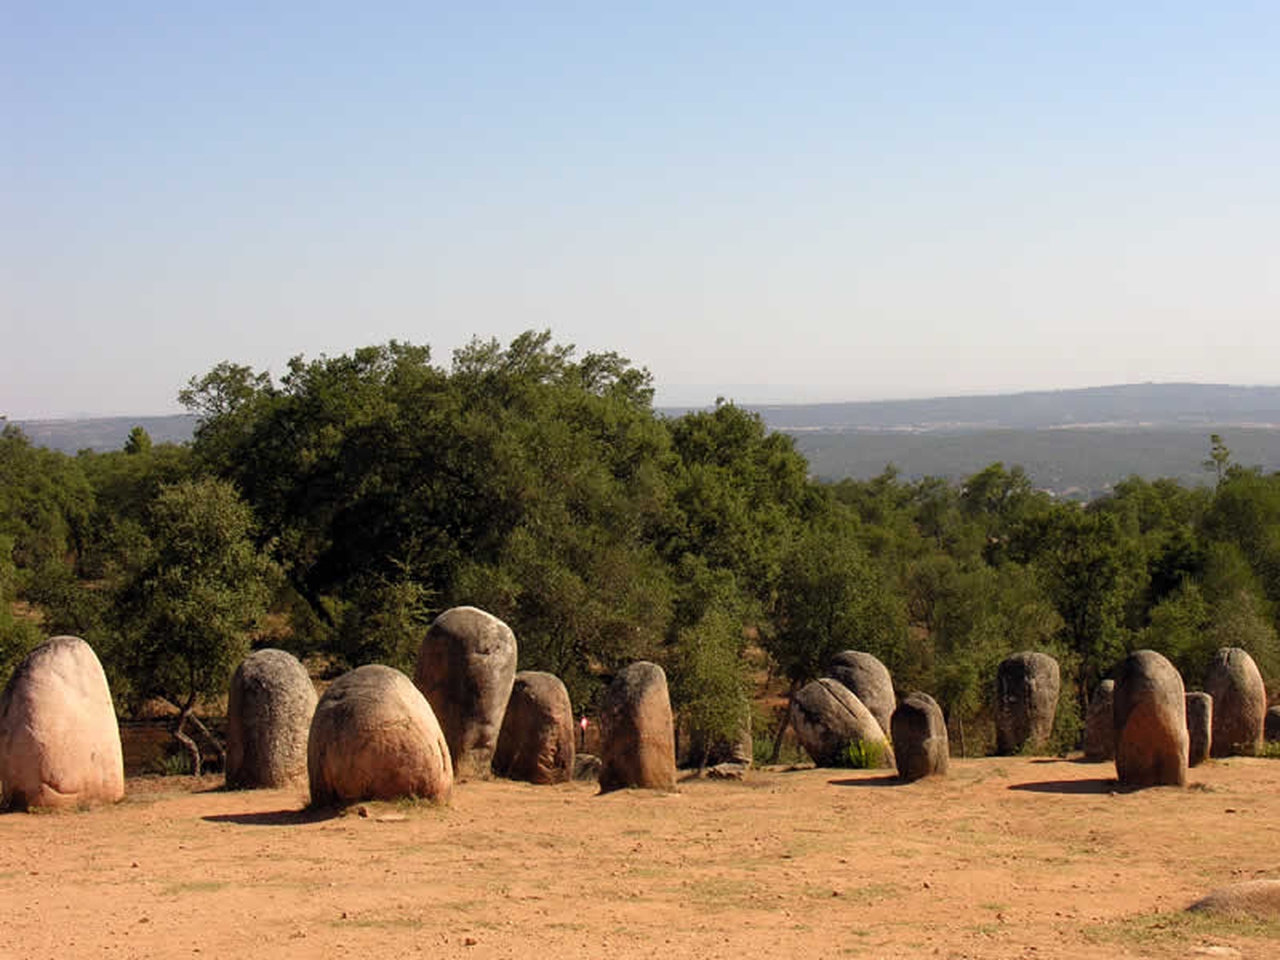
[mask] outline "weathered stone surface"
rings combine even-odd
[[[1266,921],[1280,919],[1280,879],[1259,879],[1241,882],[1217,889],[1188,907],[1189,911],[1208,913],[1228,917],[1247,918]]]
[[[1059,667],[1056,660],[1047,654],[1035,652],[1022,652],[1006,659],[998,666],[996,684],[996,709],[997,749],[1000,754],[1012,754],[1039,749],[1046,745],[1052,732],[1060,688]]]
[[[574,717],[569,695],[562,681],[550,673],[526,671],[516,673],[493,759],[493,772],[499,776],[540,784],[562,783],[573,778],[576,754]]]
[[[912,692],[894,710],[891,722],[893,747],[899,777],[906,782],[930,776],[942,776],[947,773],[949,761],[949,740],[942,709],[930,695],[920,692]]]
[[[1180,674],[1164,656],[1151,650],[1139,650],[1128,656],[1119,669],[1114,694],[1114,718],[1116,733],[1116,766],[1118,778],[1122,785],[1133,787],[1172,785],[1182,786],[1186,784],[1189,752],[1184,685]]]
[[[896,701],[892,679],[887,667],[872,654],[860,651],[849,650],[838,653],[833,657],[828,670],[828,675],[839,682],[852,692],[874,716],[885,734],[889,736],[892,716],[896,707]]]
[[[1209,759],[1213,720],[1214,706],[1213,698],[1209,694],[1202,692],[1189,692],[1185,694],[1186,708],[1186,719],[1189,741],[1188,763],[1190,767],[1194,767]]]
[[[1204,688],[1214,699],[1211,756],[1254,755],[1261,749],[1267,703],[1263,679],[1252,657],[1244,649],[1231,647],[1218,650],[1206,671]]]
[[[599,781],[602,764],[600,758],[596,755],[584,753],[578,753],[575,758],[573,777],[574,781]]]
[[[673,791],[675,787],[675,757],[673,721],[665,672],[657,665],[644,660],[629,665],[616,675],[604,698],[600,719],[602,742],[600,785],[601,793],[626,788],[640,788]]]
[[[791,708],[791,720],[798,741],[818,766],[838,767],[849,766],[849,747],[855,743],[863,743],[870,749],[880,751],[878,767],[894,767],[893,752],[879,723],[857,696],[836,680],[824,677],[808,684],[797,693]]]
[[[1115,754],[1115,732],[1113,712],[1114,680],[1107,679],[1102,681],[1090,700],[1087,712],[1084,742],[1084,755],[1086,760],[1094,762],[1113,761]]]
[[[262,649],[251,654],[239,665],[231,680],[228,699],[226,754],[226,786],[232,789],[274,788],[287,786],[306,779],[308,734],[318,698],[313,684],[303,665],[292,654],[276,649]]]
[[[315,709],[308,740],[308,770],[312,805],[321,807],[367,800],[392,800],[411,797],[445,803],[450,797],[454,779],[448,746],[429,703],[408,677],[398,671],[382,665],[364,665],[340,677],[326,690]]]
[[[1264,738],[1267,743],[1273,743],[1280,742],[1280,705],[1269,708],[1265,716],[1264,723]]]
[[[16,808],[68,808],[91,803],[116,802],[124,796],[124,768],[119,728],[106,678],[97,656],[86,642],[77,637],[59,635],[36,647],[16,668],[0,698],[0,806]]]
[[[432,623],[421,645],[415,671],[415,683],[429,701],[444,732],[458,779],[487,777],[516,672],[517,648],[513,632],[503,621],[477,608],[466,606],[446,610]]]
[[[750,766],[740,763],[726,762],[711,766],[706,769],[706,776],[711,779],[743,781]]]

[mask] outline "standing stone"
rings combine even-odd
[[[570,698],[562,681],[550,673],[525,671],[516,674],[497,742],[493,760],[493,772],[500,776],[537,784],[553,784],[572,780],[575,767],[575,726]]]
[[[227,707],[226,786],[231,789],[276,788],[288,786],[306,778],[308,733],[317,702],[315,688],[306,670],[294,656],[279,649],[263,649],[252,653],[239,665],[231,680]]]
[[[446,610],[432,623],[420,648],[415,674],[415,683],[429,701],[444,732],[458,778],[484,778],[490,775],[492,759],[516,672],[517,650],[514,634],[505,622],[477,608],[466,606]]]
[[[931,776],[943,776],[947,773],[949,760],[949,746],[947,729],[941,708],[930,695],[920,692],[913,692],[906,697],[893,713],[891,722],[893,746],[899,777],[908,782]]]
[[[1266,711],[1266,693],[1261,675],[1252,657],[1244,649],[1232,647],[1218,649],[1206,672],[1204,688],[1214,699],[1211,754],[1215,757],[1238,755],[1255,755],[1261,749]]]
[[[842,684],[854,694],[873,715],[887,736],[890,732],[891,720],[896,706],[896,702],[891,675],[883,663],[872,654],[860,651],[846,650],[833,656],[828,672],[829,676]]]
[[[1273,743],[1280,742],[1280,705],[1269,708],[1265,716],[1264,723],[1264,738],[1267,743]]]
[[[1186,706],[1186,719],[1189,741],[1188,763],[1190,767],[1195,767],[1209,759],[1213,725],[1214,703],[1213,699],[1209,694],[1202,692],[1189,692],[1185,694]]]
[[[1059,666],[1056,660],[1047,654],[1023,651],[1006,659],[998,666],[997,677],[996,720],[998,753],[1008,755],[1042,748],[1051,737],[1060,688]]]
[[[1189,752],[1184,685],[1180,674],[1165,657],[1151,650],[1139,650],[1128,656],[1119,669],[1114,692],[1114,718],[1116,733],[1116,768],[1121,785],[1136,787],[1171,785],[1182,786],[1186,784]]]
[[[600,789],[602,793],[629,788],[639,788],[674,791],[676,770],[673,720],[665,672],[657,665],[644,660],[629,665],[617,674],[605,695],[600,716],[602,747]]]
[[[791,720],[797,739],[819,767],[849,767],[850,746],[861,743],[873,757],[878,752],[876,767],[894,767],[893,752],[880,725],[862,702],[842,684],[832,678],[822,678],[808,684],[797,693],[791,707]]]
[[[1113,761],[1115,754],[1115,731],[1113,714],[1114,680],[1107,679],[1102,681],[1089,702],[1086,720],[1084,748],[1085,759],[1094,762]]]
[[[70,808],[89,803],[118,801],[124,797],[123,757],[119,729],[105,674],[91,646],[76,636],[53,637],[31,651],[13,673],[0,699],[0,808]]]
[[[447,744],[429,703],[408,677],[391,667],[370,664],[350,671],[332,683],[318,702],[310,728],[307,753],[312,806],[324,807],[364,800],[390,800],[414,798],[445,802],[450,798],[454,777]]]

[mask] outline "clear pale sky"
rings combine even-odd
[[[583,350],[617,350],[654,373],[661,402],[869,399],[1171,380],[1251,384],[1280,382],[1280,5],[1274,2],[928,3],[655,3],[71,3],[7,4],[0,33],[0,413],[15,418],[172,412],[181,385],[225,358],[278,372],[291,355],[335,354],[393,338],[429,344],[442,364],[466,340],[545,328]]]

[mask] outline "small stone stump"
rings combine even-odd
[[[602,757],[599,778],[601,793],[630,788],[674,791],[676,770],[673,720],[665,672],[655,663],[640,661],[629,665],[616,675],[605,695],[600,716]]]
[[[1280,742],[1280,705],[1268,709],[1264,719],[1264,739],[1266,743],[1273,743]]]
[[[913,692],[906,697],[894,712],[891,720],[893,747],[899,778],[908,782],[931,776],[943,776],[947,773],[949,760],[949,746],[947,729],[941,708],[930,695],[920,692]]]
[[[313,684],[306,670],[298,660],[286,651],[268,648],[251,653],[237,668],[230,683],[227,712],[226,785],[231,789],[280,788],[305,780],[307,773],[307,744],[309,731],[318,698]]]

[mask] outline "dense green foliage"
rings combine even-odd
[[[672,419],[654,412],[649,375],[613,353],[576,355],[545,333],[530,332],[509,344],[476,340],[439,367],[426,347],[391,342],[337,357],[294,358],[279,381],[241,365],[221,363],[181,392],[182,401],[201,419],[192,445],[154,444],[139,427],[120,451],[70,457],[34,447],[12,427],[0,434],[0,670],[6,670],[42,633],[79,632],[101,651],[122,708],[161,696],[187,716],[200,698],[216,698],[236,661],[256,642],[282,644],[337,669],[373,661],[409,667],[429,619],[448,606],[473,603],[507,620],[519,637],[521,669],[546,669],[563,677],[578,708],[589,709],[616,669],[637,658],[664,664],[683,724],[711,739],[736,737],[750,719],[749,698],[769,682],[793,693],[842,649],[865,649],[885,660],[901,692],[922,688],[941,703],[958,747],[971,754],[989,747],[994,666],[1013,651],[1042,650],[1060,658],[1065,682],[1059,742],[1069,746],[1092,688],[1128,650],[1146,645],[1169,655],[1194,689],[1212,652],[1224,643],[1246,647],[1271,681],[1280,680],[1280,475],[1240,469],[1219,437],[1208,450],[1214,489],[1132,478],[1085,507],[1038,492],[1022,469],[991,463],[958,485],[937,478],[906,482],[892,468],[867,481],[817,482],[791,439],[730,402]]]

